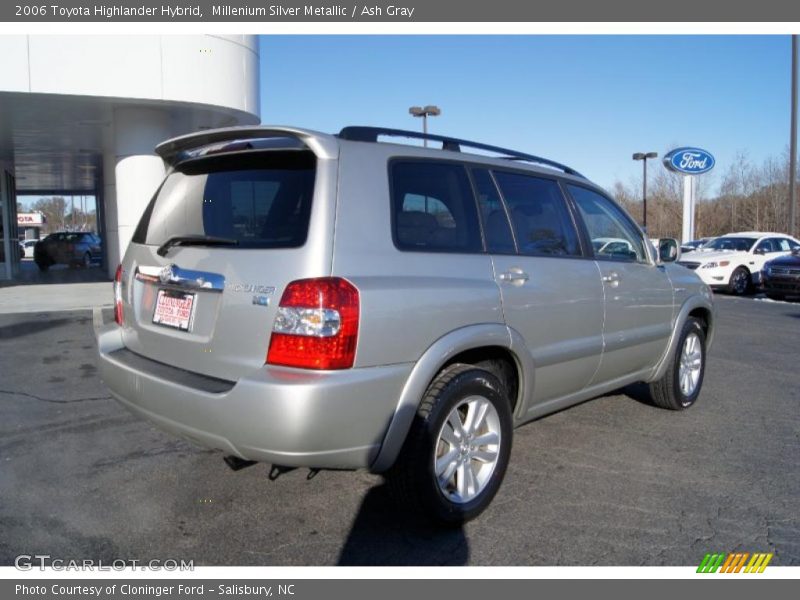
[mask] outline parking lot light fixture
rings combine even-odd
[[[427,105],[423,107],[415,106],[409,107],[409,114],[415,117],[421,117],[423,120],[423,131],[424,135],[427,135],[427,120],[428,116],[439,116],[441,113],[441,109],[434,105]],[[427,138],[424,138],[424,146],[427,147]]]
[[[651,152],[643,153],[639,152],[632,155],[633,160],[637,161],[641,160],[643,163],[643,216],[642,223],[645,230],[647,226],[647,160],[650,159],[657,158],[658,156],[657,152]]]

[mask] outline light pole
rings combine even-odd
[[[647,159],[657,158],[658,154],[655,152],[648,152],[646,153],[633,153],[632,158],[636,161],[641,160],[643,163],[643,229],[647,227]]]
[[[789,219],[788,234],[795,236],[797,203],[796,196],[797,143],[797,119],[798,83],[797,79],[798,59],[798,35],[792,35],[791,87],[791,117],[790,146],[789,201]]]
[[[424,107],[415,106],[409,107],[409,114],[415,117],[422,117],[423,121],[423,133],[427,136],[427,120],[428,116],[438,116],[442,113],[439,107],[432,105],[428,105]],[[424,137],[424,146],[427,147],[427,137]]]

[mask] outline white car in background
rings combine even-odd
[[[624,239],[609,237],[592,238],[592,244],[596,253],[601,255],[628,254],[635,253],[631,243]]]
[[[722,289],[736,295],[742,295],[752,290],[753,286],[761,282],[761,272],[766,262],[777,257],[790,254],[794,248],[800,248],[800,241],[785,234],[762,232],[742,232],[727,234],[717,238],[679,260],[679,264],[695,271],[705,283],[713,288]]]
[[[34,258],[34,248],[35,244],[40,240],[37,239],[29,239],[20,243],[23,249],[23,258]]]

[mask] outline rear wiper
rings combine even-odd
[[[187,246],[191,245],[202,246],[239,246],[239,241],[234,239],[210,236],[196,235],[190,236],[175,236],[170,238],[158,248],[157,253],[162,257],[166,255],[171,247],[176,246]]]

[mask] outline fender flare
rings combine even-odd
[[[666,372],[671,357],[675,351],[679,336],[684,324],[689,317],[689,313],[698,308],[706,309],[709,313],[710,317],[708,320],[708,332],[706,338],[706,352],[710,349],[713,342],[714,334],[716,323],[716,309],[709,292],[708,295],[704,294],[701,296],[692,296],[685,301],[679,310],[676,318],[666,351],[648,379],[649,382],[656,381],[662,378]]]
[[[517,411],[522,410],[523,399],[529,396],[531,383],[526,375],[532,372],[532,360],[529,352],[520,350],[525,347],[524,342],[519,333],[500,323],[490,323],[464,327],[453,331],[440,338],[429,347],[416,362],[401,393],[378,454],[370,467],[370,471],[376,473],[385,471],[393,465],[405,441],[420,402],[430,383],[445,364],[458,354],[471,349],[489,346],[501,347],[509,350],[518,362],[518,369],[521,381]]]

